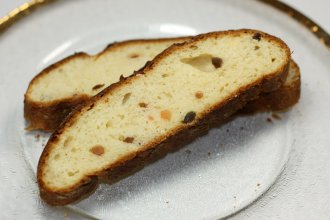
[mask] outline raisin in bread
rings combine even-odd
[[[111,85],[79,107],[75,109],[52,135],[45,147],[39,161],[37,172],[37,176],[41,197],[48,203],[52,205],[63,205],[75,202],[94,190],[100,181],[109,181],[122,170],[131,169],[149,160],[153,154],[178,146],[204,133],[214,124],[220,123],[241,108],[249,101],[256,99],[263,92],[270,92],[279,88],[287,77],[290,60],[290,50],[283,41],[275,37],[259,31],[245,29],[220,32],[215,32],[199,35],[181,44],[174,44],[158,55],[141,70],[117,83]],[[255,50],[256,45],[259,49]]]
[[[142,67],[148,60],[152,60],[155,56],[174,43],[178,43],[189,40],[190,36],[180,38],[172,38],[141,40],[131,40],[112,44],[100,53],[94,56],[91,56],[84,53],[78,53],[68,57],[50,66],[37,75],[31,82],[25,95],[24,115],[29,122],[28,130],[39,129],[49,131],[53,131],[64,119],[69,114],[73,108],[87,100],[111,84],[119,81],[121,75],[125,77]],[[248,111],[264,110],[263,105],[274,106],[278,101],[281,103],[286,102],[288,107],[293,104],[299,99],[289,99],[285,97],[294,97],[290,94],[295,92],[301,84],[292,84],[295,86],[288,86],[282,91],[275,92],[270,95],[268,100],[264,98],[260,103],[256,101],[248,107]],[[272,103],[268,105],[267,101]]]

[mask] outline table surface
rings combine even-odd
[[[308,0],[281,0],[284,2],[292,6],[300,11],[312,19],[321,26],[329,33],[330,33],[330,13],[328,12],[330,7],[330,1],[328,0],[312,0],[314,1]],[[14,8],[30,0],[1,0],[0,5],[0,17],[1,17],[5,15]]]

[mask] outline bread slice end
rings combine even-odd
[[[33,101],[28,98],[25,98],[24,103],[24,116],[29,124],[26,130],[37,130],[39,129],[45,131],[54,131],[64,120],[72,110],[92,98],[86,95],[81,95],[73,97],[67,99],[57,100],[50,102],[37,102]]]

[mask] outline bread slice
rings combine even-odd
[[[245,113],[249,114],[254,113],[257,111],[261,112],[266,111],[284,111],[291,107],[299,101],[300,95],[301,76],[299,66],[291,59],[288,75],[284,83],[278,90],[268,93],[261,94],[259,98],[247,103],[240,111],[240,113]]]
[[[256,99],[263,92],[270,92],[279,88],[287,77],[290,58],[290,50],[283,41],[275,37],[259,31],[245,29],[203,34],[183,43],[173,45],[158,55],[141,70],[117,83],[111,85],[72,112],[65,122],[53,133],[44,149],[38,164],[37,175],[41,198],[51,205],[63,205],[71,203],[80,199],[95,189],[100,181],[112,181],[120,171],[129,170],[144,163],[160,152],[165,153],[172,148],[176,148],[200,135],[205,133],[210,127],[223,121],[242,107],[249,101]]]
[[[151,60],[158,54],[174,43],[179,43],[191,39],[191,37],[183,37],[181,38],[172,38],[141,40],[133,40],[116,43],[110,45],[100,53],[94,56],[91,56],[84,53],[78,53],[68,57],[50,66],[37,75],[31,82],[25,95],[24,110],[25,117],[29,122],[28,130],[39,129],[49,131],[53,131],[65,118],[70,113],[73,108],[89,99],[108,86],[118,81],[122,75],[125,77],[142,67],[147,61]],[[251,112],[263,110],[278,110],[286,109],[297,102],[300,96],[295,95],[301,84],[291,83],[294,82],[290,80],[286,82],[284,87],[264,98],[259,102],[255,101],[247,107],[246,111]],[[297,67],[291,71],[298,75]]]
[[[25,94],[24,103],[24,116],[29,122],[28,130],[32,130],[39,129],[49,131],[53,131],[64,119],[69,114],[73,108],[89,99],[111,84],[119,81],[121,77],[126,77],[143,67],[147,61],[151,60],[158,54],[174,43],[179,43],[190,39],[190,37],[183,37],[181,38],[170,38],[142,40],[132,40],[111,44],[100,53],[94,56],[81,52],[68,57],[48,67],[42,71],[32,79]]]

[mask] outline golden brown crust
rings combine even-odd
[[[292,59],[290,63],[291,68],[295,69],[297,71],[294,77],[290,82],[290,83],[286,85],[282,85],[279,89],[273,92],[261,94],[259,98],[250,102],[240,110],[240,113],[247,114],[255,113],[256,111],[260,112],[271,111],[284,111],[291,107],[297,103],[300,97],[300,83],[301,85],[300,71],[298,66]]]
[[[81,95],[68,99],[57,100],[52,102],[49,102],[45,105],[31,101],[28,99],[24,99],[24,117],[30,121],[29,126],[25,129],[30,130],[34,130],[38,129],[48,131],[52,131],[56,129],[64,120],[73,109],[78,106],[82,104],[86,101],[90,99],[90,96],[85,95]]]
[[[58,126],[65,118],[70,112],[73,108],[82,103],[90,98],[89,96],[85,95],[81,95],[71,98],[52,101],[44,102],[39,102],[32,100],[30,96],[31,90],[36,82],[42,79],[43,76],[47,74],[54,69],[58,68],[74,59],[82,59],[90,57],[88,54],[80,52],[81,53],[76,53],[58,62],[51,65],[42,71],[32,79],[24,96],[24,117],[29,121],[29,125],[26,130],[34,130],[39,129],[47,131],[51,131],[55,130]]]
[[[147,144],[139,151],[118,159],[116,163],[112,163],[96,172],[85,177],[75,184],[70,187],[59,190],[50,189],[43,180],[44,166],[51,151],[55,146],[58,141],[60,135],[74,123],[82,112],[86,111],[94,103],[100,100],[106,94],[110,94],[116,91],[120,87],[132,82],[137,74],[145,74],[153,69],[154,65],[160,62],[162,59],[180,48],[178,45],[173,45],[160,54],[142,70],[132,75],[117,83],[111,85],[100,93],[89,100],[83,105],[73,111],[67,119],[65,123],[61,124],[60,126],[51,137],[44,150],[39,161],[37,176],[39,186],[41,193],[41,197],[48,203],[52,205],[65,205],[77,201],[80,197],[84,196],[84,193],[80,193],[81,187],[90,182],[94,182],[94,178],[102,180],[110,181],[117,178],[116,175],[122,171],[128,170],[135,165],[147,163],[154,154],[162,155],[167,153],[168,149],[181,147],[183,143],[191,140],[204,133],[211,127],[222,122],[235,112],[243,107],[247,102],[258,98],[260,93],[273,91],[279,88],[283,83],[287,76],[290,57],[290,53],[289,49],[284,42],[274,37],[259,31],[247,30],[239,30],[235,31],[215,32],[204,35],[197,36],[194,40],[179,44],[183,46],[188,46],[196,41],[200,41],[208,37],[219,37],[223,35],[233,34],[236,35],[244,33],[253,33],[258,32],[264,38],[276,41],[286,50],[286,57],[285,64],[279,69],[254,83],[241,88],[229,99],[223,100],[204,112],[200,113],[194,122],[189,124],[183,124],[179,126],[163,136],[153,140]],[[56,197],[52,196],[56,193]]]
[[[189,36],[185,36],[186,37],[163,38],[143,39],[135,39],[118,42],[115,42],[110,44],[102,51],[96,55],[94,56],[100,56],[107,52],[112,51],[119,49],[124,46],[128,46],[134,44],[144,43],[148,43],[167,42],[171,42],[176,43],[180,41],[186,41],[191,39],[193,37]]]
[[[49,204],[56,205],[64,205],[68,204],[73,202],[71,201],[78,201],[91,194],[97,189],[99,183],[97,177],[90,177],[88,183],[86,180],[86,183],[82,183],[80,187],[76,190],[65,194],[54,192],[44,191],[41,187],[40,190],[40,196],[46,201],[54,201],[53,203],[49,203]]]

